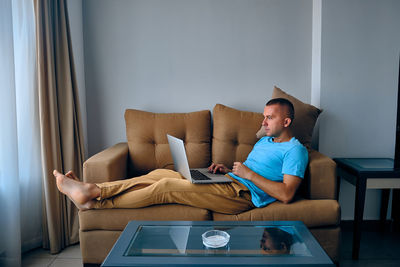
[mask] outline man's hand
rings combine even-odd
[[[234,174],[242,178],[246,179],[251,180],[250,176],[252,172],[249,168],[242,163],[240,162],[234,162],[232,171],[233,173]]]
[[[208,167],[209,172],[213,173],[217,173],[217,172],[225,174],[230,172],[233,171],[228,168],[223,164],[218,164],[212,163],[209,167],[209,169]]]

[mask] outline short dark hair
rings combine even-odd
[[[291,120],[293,122],[295,114],[295,112],[293,104],[288,100],[284,98],[276,98],[269,100],[266,104],[266,106],[277,104],[281,106],[283,106],[287,107],[288,114],[287,115]]]
[[[265,233],[266,231],[269,235],[274,248],[278,250],[282,250],[283,248],[282,244],[284,244],[287,250],[288,251],[284,254],[289,254],[290,252],[291,247],[295,241],[292,235],[292,234],[289,233],[277,227],[268,227],[263,229]]]

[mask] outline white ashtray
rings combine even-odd
[[[214,248],[218,248],[223,247],[227,245],[230,239],[230,235],[227,232],[218,230],[210,230],[202,234],[202,236],[203,244],[207,247]]]

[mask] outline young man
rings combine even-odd
[[[278,227],[267,227],[269,228],[264,228],[264,232],[260,241],[260,246],[262,254],[290,254],[291,248],[294,242],[292,234],[289,233],[283,230]]]
[[[171,170],[159,169],[142,176],[125,180],[95,184],[81,182],[71,171],[64,175],[55,170],[52,174],[56,177],[58,189],[69,197],[79,209],[130,208],[139,208],[157,204],[172,203],[183,204],[228,214],[236,214],[255,207],[263,207],[274,201],[278,200],[284,203],[289,203],[292,199],[303,178],[308,160],[308,152],[291,133],[290,126],[294,118],[294,109],[291,102],[282,98],[269,100],[264,109],[264,119],[262,123],[267,136],[260,139],[255,145],[244,163],[238,162],[233,163],[232,170],[222,164],[212,163],[209,168],[210,172],[222,172],[232,179],[232,183],[222,184],[192,184],[178,173]]]

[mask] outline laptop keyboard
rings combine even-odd
[[[212,179],[208,177],[199,171],[197,170],[190,170],[190,173],[193,180],[210,180]]]

